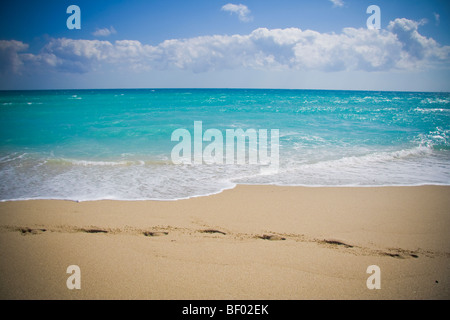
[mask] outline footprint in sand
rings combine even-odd
[[[145,231],[147,232],[143,232],[143,235],[148,237],[152,237],[163,236],[168,235],[168,232],[151,232]]]
[[[261,235],[263,236],[258,236],[259,239],[275,241],[280,240],[286,240],[286,238],[276,235]]]
[[[40,234],[47,231],[46,229],[33,229],[29,228],[25,227],[27,228],[19,228],[18,231],[20,231],[22,235],[32,234],[33,235]]]
[[[321,241],[319,241],[325,244],[340,246],[342,246],[346,248],[352,248],[355,246],[347,244],[339,240],[331,239],[326,239]]]
[[[416,259],[420,257],[414,252],[409,252],[406,250],[400,250],[400,249],[395,252],[383,252],[381,253],[382,255],[400,259],[403,259],[411,257]]]
[[[205,229],[207,230],[202,230],[199,232],[206,233],[215,234],[219,234],[226,235],[226,233],[218,230],[212,229]]]
[[[108,233],[108,231],[107,230],[97,229],[86,229],[82,228],[84,229],[80,229],[80,232],[91,233]]]

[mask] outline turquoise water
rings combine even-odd
[[[45,198],[78,200],[111,199],[176,199],[216,193],[239,184],[260,184],[326,186],[358,186],[450,184],[450,93],[369,92],[357,91],[208,89],[124,89],[120,90],[77,90],[0,92],[0,200]],[[202,121],[204,130],[215,128],[223,132],[227,129],[279,129],[279,171],[269,172],[261,170],[261,165],[228,165],[222,164],[176,165],[171,162],[171,150],[177,143],[170,140],[174,129],[184,128],[193,133],[194,121]]]

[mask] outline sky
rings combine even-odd
[[[265,88],[412,91],[450,91],[450,0],[271,0],[129,0],[125,1],[113,0],[45,0],[39,1],[7,0],[2,2],[0,17],[0,90],[44,89],[135,88]],[[80,7],[80,29],[69,29],[67,23],[73,13],[66,10],[71,4]],[[374,13],[366,10],[371,4],[380,8],[380,29],[369,29],[366,22]]]

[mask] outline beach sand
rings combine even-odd
[[[450,299],[450,186],[336,188],[317,187],[238,186],[219,194],[177,201],[111,201],[76,202],[53,200],[32,200],[0,203],[0,299],[305,299]],[[70,275],[66,271],[69,265],[78,265],[81,271],[81,289],[68,290],[65,282]],[[369,265],[379,265],[381,289],[368,290],[366,283],[370,275],[366,271]]]

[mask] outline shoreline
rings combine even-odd
[[[69,200],[25,200],[0,202],[0,299],[295,299],[450,299],[450,186],[310,187],[255,185],[238,185],[216,194],[180,200],[102,200],[77,202]],[[81,268],[82,286],[80,290],[68,290],[66,267],[76,264]],[[368,290],[366,268],[377,264],[381,270],[381,290]]]
[[[272,187],[279,188],[277,187],[286,188],[321,188],[325,189],[330,188],[394,188],[401,187],[399,188],[419,187],[450,187],[450,184],[428,183],[413,184],[385,185],[289,185],[267,184],[236,183],[233,187],[228,188],[224,188],[216,192],[205,194],[195,195],[182,198],[166,199],[149,198],[143,199],[127,199],[103,198],[83,200],[78,200],[67,198],[30,198],[10,199],[0,200],[0,203],[13,202],[36,201],[66,201],[78,203],[88,202],[107,201],[141,202],[149,201],[162,202],[172,202],[212,196],[217,195],[229,190],[232,190],[239,186]]]

